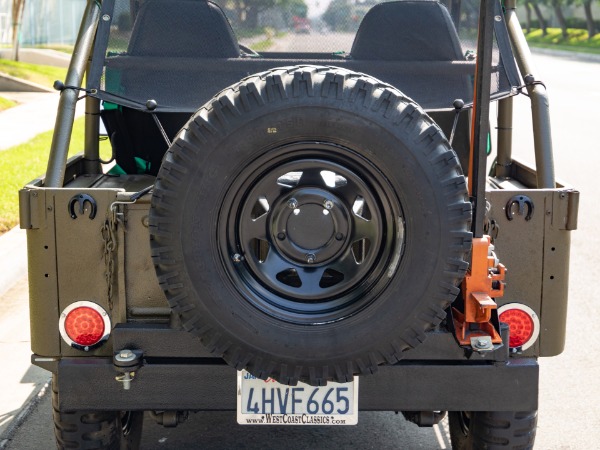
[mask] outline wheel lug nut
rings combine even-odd
[[[344,237],[345,236],[341,233],[337,233],[335,236],[335,239],[339,241],[341,241]]]
[[[287,203],[289,208],[292,209],[293,209],[297,208],[298,204],[297,200],[294,198],[290,198]]]
[[[306,260],[308,264],[313,264],[316,260],[316,258],[314,254],[307,254],[306,256]]]
[[[280,240],[285,240],[286,236],[285,233],[281,232],[277,234],[277,238]]]
[[[332,209],[334,205],[333,201],[326,199],[325,198],[323,205],[324,203],[324,207],[328,210],[330,210]]]

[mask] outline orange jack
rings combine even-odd
[[[464,313],[453,307],[453,318],[456,337],[461,345],[470,345],[470,338],[490,335],[493,344],[498,344],[503,341],[495,328],[490,322],[493,309],[498,308],[494,298],[502,297],[504,293],[504,282],[506,270],[505,266],[497,261],[490,249],[492,239],[488,236],[473,239],[472,258],[471,266],[462,284],[462,290],[464,302]]]

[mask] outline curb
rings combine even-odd
[[[40,92],[49,93],[54,92],[54,90],[33,82],[18,78],[12,76],[2,72],[0,72],[0,91],[27,92]]]
[[[33,48],[21,48],[19,50],[19,61],[27,63],[46,65],[65,68],[69,66],[71,55],[69,54],[51,49]],[[12,49],[0,49],[0,58],[7,59],[12,59]]]
[[[51,376],[47,382],[43,385],[37,393],[31,397],[29,401],[22,407],[18,414],[10,423],[6,429],[4,435],[0,441],[0,450],[6,449],[11,442],[12,438],[19,427],[24,423],[31,412],[36,408],[39,403],[45,396],[49,390],[49,388],[51,381]]]
[[[600,63],[600,54],[585,53],[547,48],[538,47],[530,46],[530,49],[533,54],[537,54],[560,57],[564,58],[573,59],[581,61],[593,62]]]

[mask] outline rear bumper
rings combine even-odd
[[[377,374],[359,378],[359,408],[363,410],[390,411],[477,410],[492,411],[537,409],[538,389],[538,363],[530,358],[511,358],[507,363],[495,363],[480,361],[467,363],[447,362],[404,361],[393,366],[382,366]],[[129,390],[124,390],[121,384],[114,379],[117,374],[110,358],[64,358],[58,363],[59,401],[61,410],[236,410],[236,371],[216,358],[199,358],[178,363],[174,360],[146,363],[137,372]]]

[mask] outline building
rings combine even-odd
[[[25,4],[20,39],[20,46],[56,45],[61,46],[74,44],[79,28],[80,21],[86,5],[86,0],[25,0]],[[13,0],[0,0],[0,46],[10,46],[12,42],[12,19],[11,12]]]

